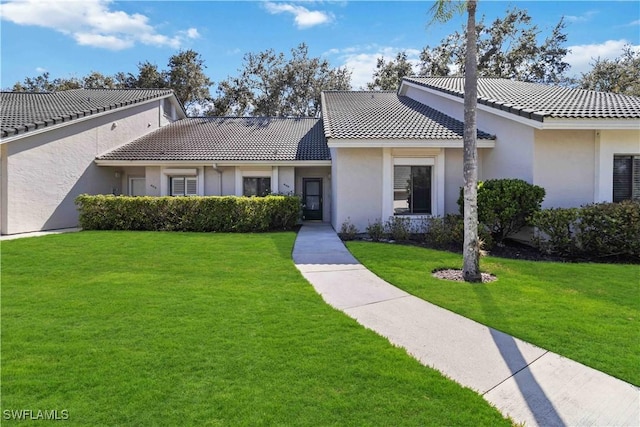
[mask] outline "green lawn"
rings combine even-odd
[[[477,394],[461,387],[422,365],[372,332],[325,304],[296,270],[290,258],[295,233],[251,234],[143,233],[132,232],[84,232],[2,242],[2,334],[1,371],[3,425],[9,425],[5,410],[66,410],[70,418],[63,425],[223,425],[227,426],[257,425],[471,425],[510,425],[503,417]]]
[[[440,280],[431,276],[432,270],[440,268],[460,268],[462,264],[461,255],[410,246],[363,242],[348,242],[348,248],[362,263],[382,278],[412,294],[467,317],[637,385],[640,385],[640,265],[535,262],[488,257],[481,259],[481,269],[497,275],[498,281],[482,285]]]

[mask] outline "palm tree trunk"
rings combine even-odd
[[[481,282],[481,276],[479,264],[480,248],[478,233],[477,200],[477,185],[478,181],[477,158],[477,124],[476,119],[477,97],[477,49],[475,16],[476,10],[476,0],[467,0],[467,7],[468,17],[467,24],[465,65],[464,102],[464,132],[463,136],[464,154],[463,160],[464,188],[463,192],[464,202],[464,233],[463,256],[463,277],[466,282]]]

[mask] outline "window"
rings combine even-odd
[[[640,155],[615,155],[613,162],[613,202],[619,202],[625,200],[640,200]]]
[[[416,166],[394,165],[394,215],[422,214],[431,214],[432,211],[431,206],[431,166]]]
[[[172,176],[170,179],[171,196],[197,196],[197,177],[186,177]]]
[[[243,177],[243,196],[257,196],[261,197],[270,194],[271,190],[271,177]]]

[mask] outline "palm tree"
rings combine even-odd
[[[467,15],[465,65],[464,101],[463,164],[464,186],[463,191],[464,209],[463,277],[466,282],[481,282],[481,276],[479,263],[480,253],[480,243],[478,233],[477,194],[478,175],[477,156],[477,123],[476,119],[477,97],[477,40],[475,20],[477,1],[473,0],[456,1],[448,0],[437,0],[431,10],[433,21],[445,22],[449,20],[457,13],[461,13],[466,9]]]

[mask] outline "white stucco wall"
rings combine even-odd
[[[516,122],[484,112],[478,112],[478,127],[487,132],[496,135],[495,148],[484,150],[481,162],[482,176],[483,180],[491,179],[518,178],[532,183],[534,178],[534,129]]]
[[[560,207],[574,207],[594,202],[595,166],[595,130],[535,130],[535,155],[533,183],[544,188],[547,193],[543,202],[543,208]]]
[[[161,167],[157,166],[146,166],[145,169],[145,181],[147,196],[161,196]]]
[[[333,166],[332,171],[332,180],[337,180],[333,195],[334,208],[335,215],[332,215],[331,222],[334,228],[339,231],[342,224],[349,219],[360,231],[364,231],[369,223],[382,218],[382,148],[339,148],[332,151]]]
[[[531,183],[534,177],[533,163],[534,153],[534,128],[494,114],[486,107],[479,105],[477,112],[477,129],[496,136],[496,141],[494,149],[479,150],[479,173],[480,179],[519,178]],[[462,98],[451,99],[445,96],[437,95],[427,91],[422,88],[406,87],[406,95],[416,100],[442,112],[460,121],[464,121],[464,107]],[[447,211],[451,205],[447,203]]]
[[[95,156],[157,129],[160,123],[159,112],[160,100],[119,110],[88,120],[74,122],[62,127],[3,142],[2,177],[3,196],[1,222],[1,234],[9,234],[77,226],[78,216],[74,202],[76,196],[83,193],[96,194],[108,194],[122,191],[122,177],[115,178],[113,169],[100,167],[94,163]]]
[[[278,192],[281,194],[295,194],[295,167],[291,166],[279,166],[279,173]]]
[[[638,130],[603,130],[595,132],[595,165],[594,188],[594,202],[609,202],[613,200],[613,161],[614,155],[640,155],[640,129]]]
[[[217,170],[210,166],[204,168],[204,196],[217,196],[221,195],[222,172],[219,168]]]

